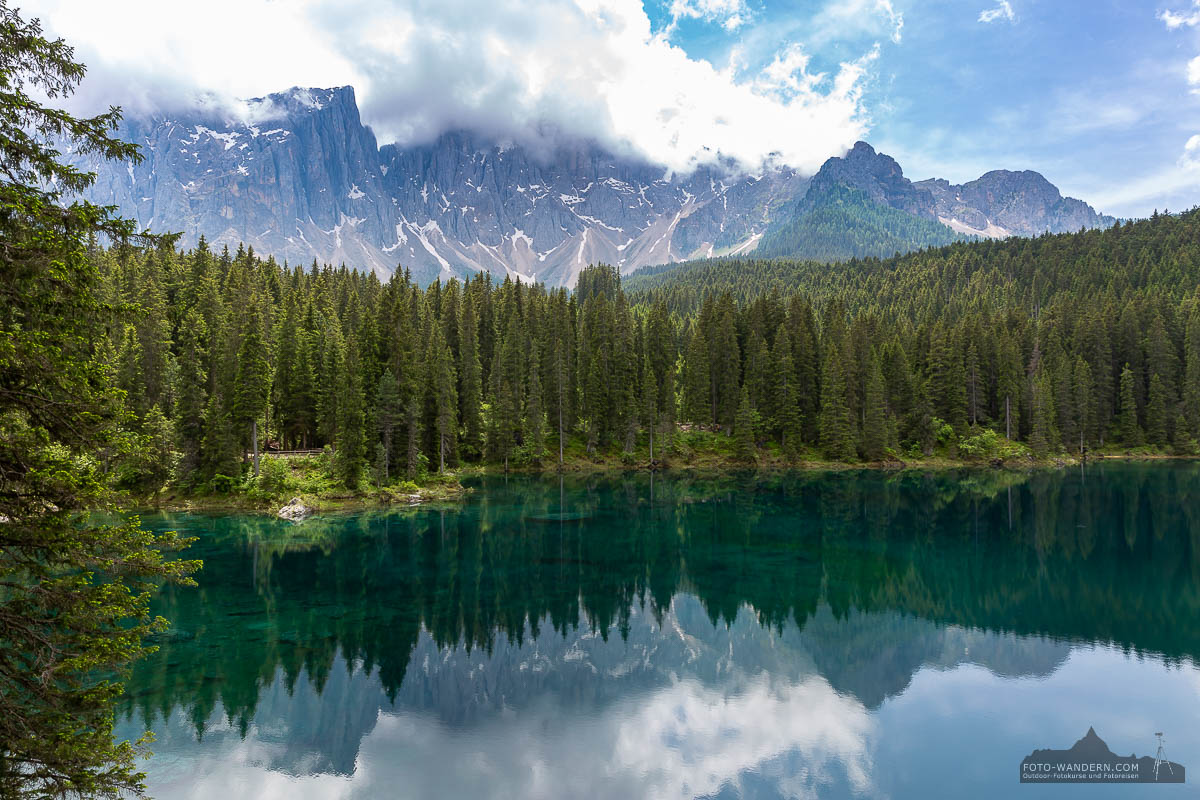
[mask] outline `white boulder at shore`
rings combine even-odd
[[[301,522],[313,513],[313,509],[304,504],[300,497],[294,497],[291,501],[277,512],[277,517],[294,522]]]

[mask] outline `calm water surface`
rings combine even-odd
[[[1193,797],[1200,754],[1200,464],[1112,465],[1020,475],[996,472],[795,474],[720,478],[648,476],[485,480],[463,507],[338,516],[294,525],[258,517],[175,514],[145,518],[151,527],[181,529],[199,537],[193,553],[206,561],[197,589],[165,589],[154,608],[175,625],[129,683],[117,732],[130,738],[149,728],[159,737],[146,768],[156,798],[446,798]],[[1189,784],[1181,786],[1020,786],[1019,762],[1036,748],[1067,749],[1091,727],[1119,754],[1154,755],[1156,731],[1165,732],[1167,756],[1189,768]]]

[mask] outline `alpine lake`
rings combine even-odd
[[[204,560],[198,588],[166,587],[152,608],[173,624],[129,679],[116,724],[122,739],[155,732],[154,755],[143,763],[154,798],[969,798],[1192,797],[1193,783],[1154,786],[1020,783],[1022,760],[1038,749],[1069,749],[1091,729],[1118,755],[1156,756],[1160,738],[1169,762],[1200,771],[1200,462],[1098,463],[1056,470],[869,471],[704,475],[670,472],[476,479],[467,500],[451,506],[323,516],[296,525],[260,515],[143,515],[144,525],[198,536],[188,556]]]

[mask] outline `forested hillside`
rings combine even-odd
[[[834,265],[777,261],[697,263],[632,280],[628,297],[614,268],[585,269],[575,293],[481,275],[422,288],[401,273],[388,282],[342,268],[286,268],[245,253],[120,249],[98,255],[113,303],[129,310],[105,346],[139,435],[162,444],[145,452],[180,452],[179,480],[196,487],[240,475],[253,431],[285,448],[330,446],[339,478],[353,486],[371,470],[376,480],[482,461],[505,465],[554,462],[560,433],[583,443],[589,453],[613,454],[647,447],[652,431],[667,454],[679,422],[732,435],[737,455],[752,462],[764,447],[783,456],[849,461],[928,453],[939,447],[966,456],[1002,451],[1006,435],[1041,455],[1117,444],[1193,450],[1200,427],[1200,310],[1196,302],[1200,217],[1196,212],[1079,234],[958,245],[884,261],[870,260]],[[127,473],[130,488],[167,480],[166,458]]]
[[[813,201],[806,197],[779,215],[779,221],[767,230],[754,252],[764,258],[785,257],[825,262],[840,261],[850,258],[885,257],[927,247],[944,245],[966,238],[941,223],[873,202],[862,191],[836,184]]]

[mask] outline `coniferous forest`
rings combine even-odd
[[[700,253],[701,239],[738,234],[757,257],[706,259],[623,274],[619,265],[590,264],[569,289],[513,278],[520,227],[507,231],[509,278],[452,266],[420,235],[437,272],[412,241],[408,264],[290,263],[193,232],[143,228],[90,193],[97,188],[96,163],[193,192],[194,183],[163,178],[129,139],[119,106],[90,117],[63,108],[87,72],[67,42],[0,0],[0,797],[145,797],[150,736],[116,728],[115,709],[191,717],[197,740],[168,743],[159,763],[183,787],[219,705],[244,742],[216,751],[222,785],[246,786],[291,741],[347,740],[344,727],[325,725],[335,705],[375,725],[386,695],[393,709],[423,635],[439,652],[476,647],[501,667],[484,678],[498,715],[472,718],[457,678],[437,699],[461,727],[415,713],[403,723],[436,747],[499,740],[496,759],[470,754],[500,794],[529,794],[502,784],[495,765],[528,748],[539,790],[572,792],[544,779],[538,740],[583,732],[586,749],[545,748],[573,772],[609,728],[672,758],[634,761],[637,779],[674,770],[688,788],[690,776],[731,762],[749,788],[792,768],[823,781],[824,736],[855,742],[848,752],[886,762],[876,742],[940,735],[924,714],[909,731],[871,714],[906,690],[919,667],[929,676],[924,692],[892,706],[955,705],[937,674],[967,663],[967,641],[983,641],[1012,664],[1050,644],[1056,670],[1079,643],[1091,658],[1128,658],[1135,650],[1140,685],[1160,686],[1130,712],[1188,714],[1162,676],[1190,680],[1185,662],[1200,646],[1176,633],[1195,607],[1197,573],[1187,491],[1200,482],[1195,465],[1118,466],[1120,485],[1076,489],[1060,473],[1009,470],[862,472],[855,476],[746,467],[975,464],[1022,467],[1108,456],[1200,456],[1200,208],[1069,234],[973,241],[935,222],[934,205],[915,215],[871,200],[902,172],[889,157],[858,171],[876,194],[838,184],[812,203],[772,193],[801,175],[743,176],[742,189],[718,184],[752,210],[683,236]],[[301,171],[303,149],[350,155],[338,125],[296,122],[324,109],[323,100],[300,88],[245,103],[292,127],[218,132],[196,124],[187,149],[196,176],[213,172],[190,147],[203,145],[221,158],[237,144],[240,174],[275,192]],[[652,225],[611,226],[576,209],[597,201],[674,217],[644,259],[671,256],[683,217],[704,207],[715,213],[718,182],[709,177],[705,206],[679,183],[678,213],[653,204],[670,192],[656,167],[638,188],[610,177],[561,195],[562,212],[612,231],[660,234]],[[543,620],[560,633],[587,624],[606,641],[648,609],[645,645],[622,647],[624,662],[513,656]],[[340,504],[416,504],[478,491],[480,501],[397,515],[362,514],[300,528],[275,518],[198,520],[209,569],[189,555],[192,510],[266,509],[292,522]],[[1009,173],[1018,196],[1038,188],[1022,231],[1112,222],[1034,173]],[[763,639],[720,635],[718,682],[698,667],[678,596],[695,593],[714,630],[720,620],[762,628]],[[646,716],[620,717],[662,687],[704,689],[695,704],[662,694],[670,709],[705,711],[638,740]],[[746,761],[700,757],[741,735],[726,699],[751,689],[788,696],[785,704],[753,705]],[[260,691],[281,675],[287,701],[306,719],[287,735],[253,720]],[[853,642],[854,680],[875,704],[844,705],[837,660],[821,642]],[[509,667],[534,676],[538,705],[562,718],[545,726],[512,701]],[[733,663],[734,642],[781,642],[790,620],[804,629],[771,661]],[[351,143],[372,182],[389,174],[370,127]],[[583,481],[508,478],[510,470],[626,469]],[[1009,681],[998,698],[1038,709],[1044,680]],[[336,663],[379,687],[320,696]],[[434,217],[421,227],[399,212],[365,228],[440,232]],[[366,179],[338,188],[346,202],[388,197]],[[583,264],[588,227],[579,228],[579,252],[547,274],[564,281]],[[838,728],[809,729],[806,708],[838,709]],[[554,201],[545,184],[512,177],[512,193]],[[357,771],[388,776],[366,748],[338,783]],[[461,765],[438,751],[402,745],[449,773]],[[656,469],[717,467],[716,477],[678,471],[665,492]],[[131,508],[180,509],[146,528]],[[478,213],[438,189],[440,214]],[[635,675],[629,693],[596,683],[593,676]],[[393,175],[427,190],[391,147]],[[353,108],[352,87],[327,91],[340,114]],[[366,253],[342,248],[342,212],[333,250],[273,250],[297,254]],[[314,704],[293,694],[299,674],[315,685]],[[970,714],[945,715],[956,735],[971,728]],[[295,155],[286,171],[267,168],[270,153]],[[985,742],[987,752],[1013,753],[1012,741]],[[732,777],[705,794],[739,794]],[[1169,29],[1196,21],[1160,12]],[[1098,525],[1107,510],[1123,516],[1120,526]],[[861,613],[877,614],[887,625],[863,627]],[[1041,715],[1010,729],[1046,728]]]
[[[702,261],[623,281],[612,267],[585,269],[574,292],[479,276],[419,287],[401,270],[387,282],[344,267],[289,267],[244,251],[115,248],[94,254],[111,304],[125,310],[103,344],[116,385],[125,393],[130,430],[147,443],[121,473],[126,489],[155,489],[172,477],[192,488],[220,486],[239,477],[252,449],[329,449],[331,469],[347,485],[423,475],[466,464],[555,465],[561,444],[595,457],[649,457],[669,463],[681,435],[702,430],[727,437],[732,458],[823,459],[848,462],[942,454],[966,458],[1010,455],[1023,445],[1037,457],[1145,447],[1190,454],[1200,433],[1200,309],[1197,305],[1199,215],[1192,211],[1085,233],[951,246],[891,259],[828,264],[781,261]]]

